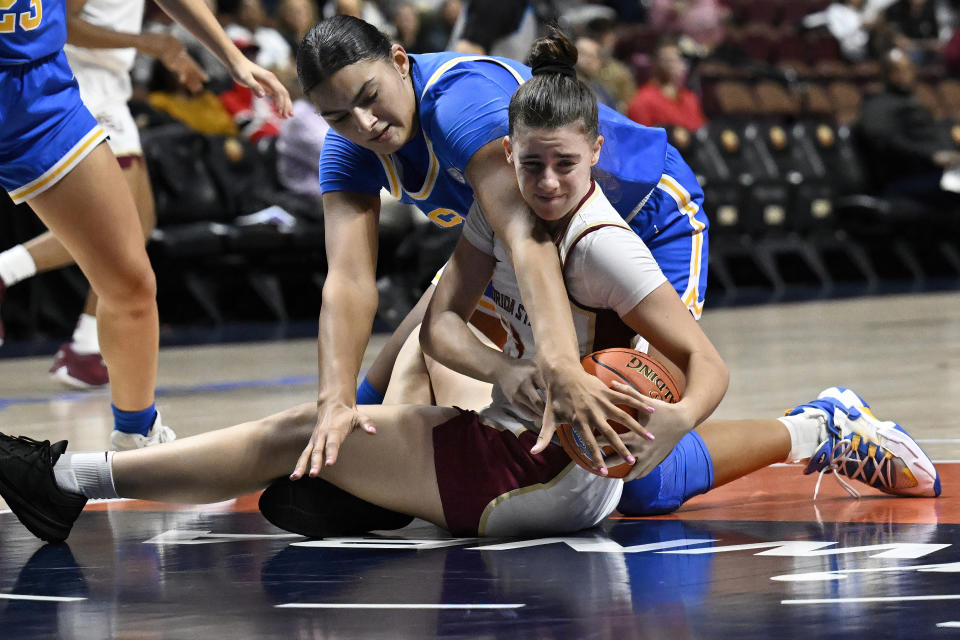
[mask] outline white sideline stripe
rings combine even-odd
[[[83,597],[69,597],[47,596],[26,595],[16,594],[4,594],[0,593],[0,599],[13,600],[41,601],[56,602],[70,602],[83,601],[88,598]]]
[[[908,596],[880,597],[843,598],[823,599],[814,599],[782,600],[780,604],[823,604],[846,603],[866,603],[889,602],[933,601],[946,600],[960,600],[960,594],[948,594],[944,595]]]
[[[938,623],[936,626],[939,628],[960,628],[960,621],[947,621],[949,622]]]
[[[960,438],[931,438],[919,439],[919,438],[914,440],[919,443],[941,443],[956,444],[960,444]]]
[[[461,609],[465,610],[476,609],[512,609],[525,607],[524,603],[510,604],[435,604],[431,603],[417,604],[389,604],[367,603],[289,603],[285,604],[275,605],[275,608],[300,609]]]

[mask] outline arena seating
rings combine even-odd
[[[912,202],[888,201],[874,196],[853,131],[863,97],[878,86],[881,71],[876,61],[844,62],[834,39],[824,29],[798,30],[799,18],[826,5],[825,0],[727,0],[734,14],[727,41],[716,56],[697,62],[692,71],[693,86],[700,92],[709,124],[697,132],[668,128],[669,139],[683,154],[702,182],[711,223],[709,305],[955,285],[960,281],[960,212],[929,211]],[[158,225],[148,246],[157,273],[161,320],[164,325],[219,325],[240,321],[278,323],[315,318],[325,271],[323,216],[319,201],[284,190],[276,174],[276,147],[270,139],[253,143],[230,137],[201,135],[167,119],[141,131],[155,192]],[[408,211],[383,213],[378,274],[382,320],[394,325],[412,305],[456,240],[456,234],[412,220]],[[8,291],[1,308],[10,341],[51,339],[68,334],[87,287],[76,268],[42,275]],[[945,143],[960,149],[960,81],[946,76],[942,66],[921,67],[918,98],[941,121]],[[632,65],[638,82],[647,79],[651,52],[661,34],[644,25],[623,25],[614,55]],[[0,231],[3,247],[32,238],[44,228],[26,207],[14,207],[5,196]]]

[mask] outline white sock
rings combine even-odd
[[[97,330],[97,321],[95,316],[84,313],[79,318],[74,332],[72,338],[72,347],[75,352],[80,355],[85,355],[95,353],[100,353]]]
[[[112,467],[112,460],[115,452],[108,452],[62,454],[54,466],[54,475],[57,486],[66,492],[77,493],[91,499],[104,498],[119,498],[114,485]]]
[[[827,438],[826,417],[822,411],[808,408],[800,414],[777,418],[786,428],[791,438],[791,449],[786,459],[787,462],[796,462],[806,459],[811,458],[818,448]]]
[[[13,286],[15,284],[36,274],[36,266],[32,257],[23,245],[17,245],[9,249],[0,253],[0,278],[7,287]]]

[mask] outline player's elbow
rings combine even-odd
[[[422,351],[427,355],[433,358],[436,358],[437,345],[435,339],[435,329],[436,321],[435,314],[428,309],[421,323],[419,331],[419,339]]]
[[[455,330],[449,323],[458,319],[453,312],[447,310],[441,311],[434,311],[432,307],[427,310],[420,328],[419,337],[422,351],[426,355],[441,362],[446,362],[445,352],[450,348],[449,341],[449,336],[456,335]]]
[[[716,387],[721,395],[725,395],[729,385],[730,375],[729,368],[720,355],[714,349],[711,355],[712,364],[714,371],[713,379]]]

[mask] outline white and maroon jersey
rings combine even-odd
[[[81,19],[91,24],[120,32],[137,34],[141,32],[145,4],[145,0],[87,0],[81,12]],[[91,66],[103,68],[124,75],[128,74],[133,65],[136,52],[135,48],[103,49],[84,48],[68,44],[64,46],[71,67]]]
[[[555,237],[571,308],[581,356],[600,349],[631,346],[636,334],[619,319],[667,280],[647,246],[625,222],[594,182],[567,224]],[[465,223],[463,237],[479,250],[497,259],[492,280],[493,300],[508,337],[503,349],[508,356],[531,359],[537,353],[530,318],[521,299],[519,285],[509,254],[501,241],[495,237],[479,206],[476,202]],[[503,393],[494,386],[492,410],[501,409],[515,417],[530,421],[534,417],[519,415],[517,408],[508,407]]]

